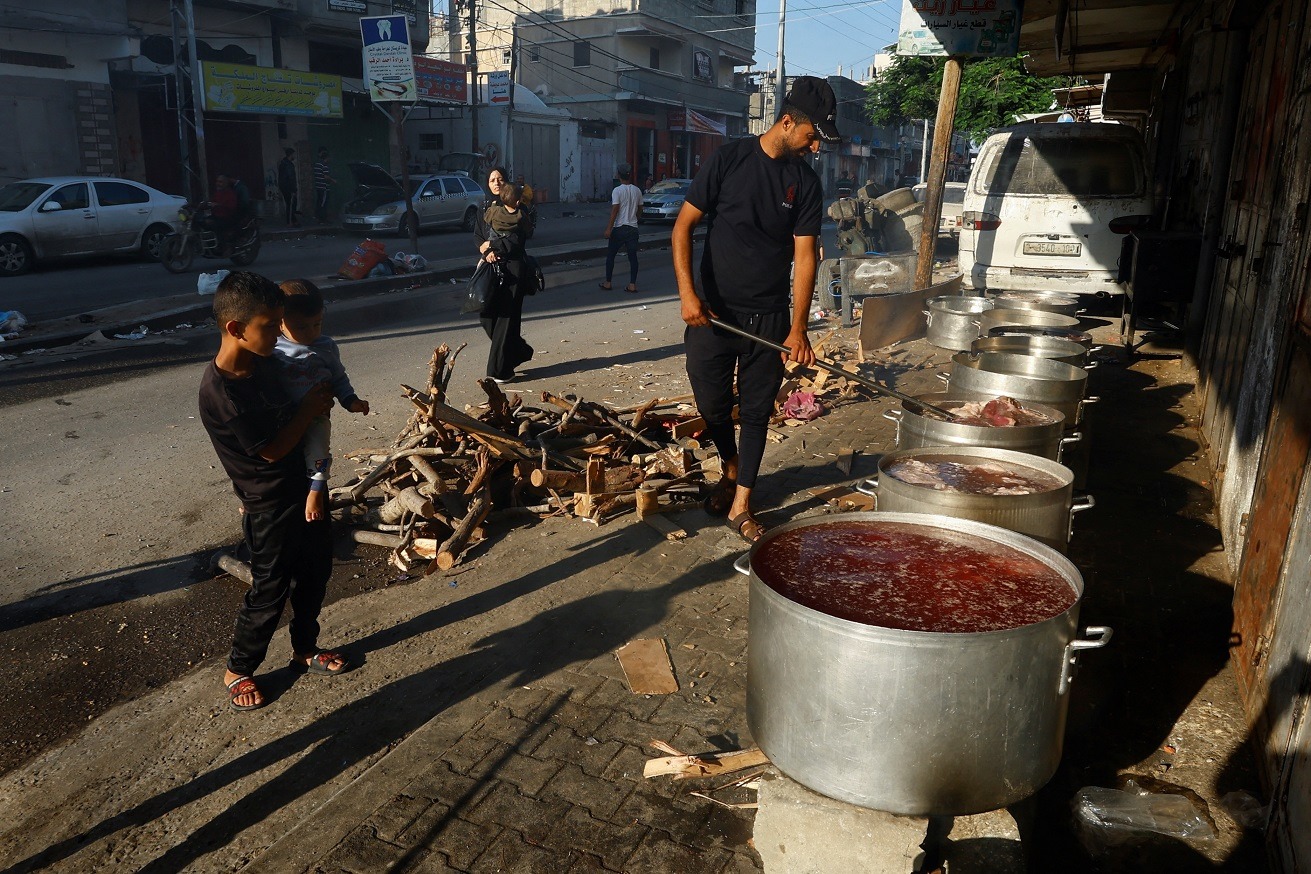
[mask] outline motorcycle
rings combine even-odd
[[[237,266],[244,267],[256,261],[260,248],[259,219],[252,214],[240,222],[231,233],[226,244],[220,240],[212,214],[213,204],[208,202],[197,205],[188,204],[178,211],[182,230],[165,238],[160,248],[161,262],[170,273],[183,273],[189,270],[195,257],[218,258],[228,257]]]

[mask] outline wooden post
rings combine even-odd
[[[927,183],[927,195],[924,205],[920,242],[914,288],[918,290],[931,286],[936,241],[939,227],[948,156],[953,132],[961,79],[962,61],[957,57],[948,57],[945,64]]]

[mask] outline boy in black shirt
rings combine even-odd
[[[291,402],[281,387],[272,354],[280,333],[284,296],[276,284],[258,274],[236,271],[223,279],[214,296],[214,314],[222,336],[220,350],[204,372],[199,393],[200,418],[243,506],[243,533],[251,552],[252,585],[240,608],[224,681],[235,710],[252,710],[266,702],[251,676],[263,660],[286,600],[290,599],[294,613],[289,627],[294,655],[292,667],[320,674],[340,674],[349,667],[341,655],[317,649],[318,618],[333,563],[329,521],[306,522],[304,509],[308,484],[297,447],[313,419],[330,411],[334,398],[327,382],[312,388],[298,405]]]
[[[836,143],[840,138],[834,124],[836,99],[826,80],[798,76],[776,123],[761,136],[736,141],[718,149],[696,176],[672,231],[672,248],[684,322],[687,369],[699,412],[706,420],[708,433],[724,463],[719,488],[705,501],[708,513],[728,516],[728,524],[747,542],[758,541],[766,530],[752,515],[749,499],[763,458],[768,422],[782,381],[786,357],[807,366],[816,359],[806,334],[816,269],[822,202],[819,178],[803,158],[819,149],[820,139]],[[692,274],[692,231],[704,215],[710,223],[701,263],[701,297]],[[709,324],[712,316],[791,349],[788,357]],[[741,432],[739,448],[732,419],[735,371]],[[789,268],[795,264],[791,288],[792,313],[789,317]]]

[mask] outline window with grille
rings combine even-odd
[[[443,133],[419,133],[419,151],[441,151],[444,147],[444,137]]]

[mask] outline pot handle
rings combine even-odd
[[[1084,371],[1091,371],[1096,369],[1100,364],[1096,361],[1087,361],[1083,366]]]
[[[733,566],[736,571],[744,576],[750,576],[750,562],[751,552],[745,553],[734,562]]]
[[[900,423],[904,415],[904,409],[900,408],[891,408],[883,411],[882,416],[886,419],[893,422]]]
[[[939,372],[935,374],[938,379],[945,383],[949,383],[950,379],[950,374],[945,372]]]
[[[878,480],[876,477],[864,480],[854,485],[854,489],[859,493],[868,496],[873,497],[877,499]]]
[[[1105,347],[1101,345],[1093,345],[1088,350],[1088,354],[1090,355],[1098,353],[1102,351]]]
[[[1089,626],[1084,629],[1084,635],[1096,635],[1093,639],[1088,640],[1080,639],[1073,640],[1064,648],[1061,676],[1058,688],[1058,695],[1066,694],[1077,673],[1079,652],[1085,650],[1101,648],[1107,645],[1113,636],[1113,629],[1106,626]]]
[[[1081,431],[1075,431],[1061,438],[1058,443],[1057,456],[1055,460],[1059,463],[1063,463],[1062,460],[1065,454],[1065,450],[1070,446],[1083,440],[1083,435]]]
[[[933,315],[931,311],[927,309],[921,311],[926,318],[926,322],[927,326],[931,327],[932,323]]]
[[[1070,510],[1070,520],[1068,537],[1072,540],[1074,527],[1074,516],[1078,513],[1095,507],[1096,503],[1093,495],[1086,495],[1073,501]]]

